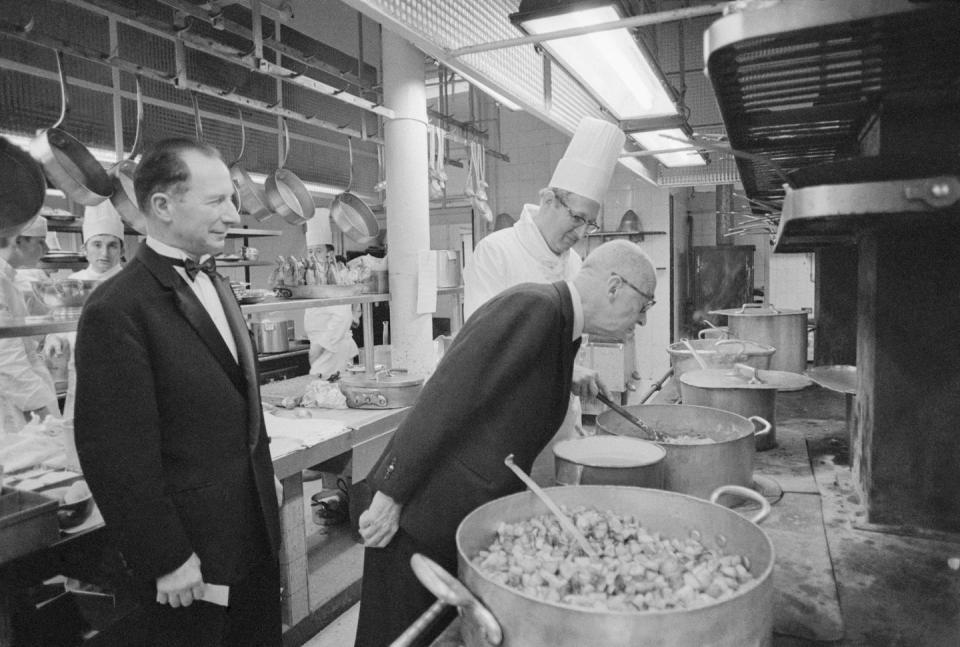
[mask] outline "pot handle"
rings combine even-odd
[[[741,305],[740,311],[741,313],[748,309],[758,309],[769,308],[770,311],[776,314],[780,312],[772,303],[763,304],[759,303],[746,303]]]
[[[754,423],[755,427],[759,423],[762,428],[755,431],[754,435],[755,439],[762,442],[765,441],[771,432],[772,426],[767,420],[759,416],[754,415],[749,417],[748,420]]]
[[[758,524],[768,517],[771,510],[771,506],[767,499],[757,492],[749,488],[735,485],[723,485],[715,489],[711,494],[709,499],[711,503],[717,503],[719,497],[725,494],[731,494],[752,500],[761,505],[760,509],[750,520],[753,524]]]
[[[746,354],[746,345],[742,340],[734,339],[719,339],[714,344],[718,349],[718,353],[722,347],[731,345],[738,346],[740,347],[735,352],[729,353],[736,356],[741,356]],[[729,351],[723,350],[724,354],[728,354]]]

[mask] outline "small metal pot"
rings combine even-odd
[[[744,417],[721,409],[683,404],[679,405],[632,405],[625,408],[655,429],[668,436],[678,436],[693,433],[703,434],[716,442],[705,444],[658,443],[665,449],[663,489],[687,494],[706,499],[718,486],[727,485],[750,487],[753,483],[753,460],[755,452],[756,437],[770,432],[770,423],[756,416]],[[600,414],[595,421],[599,433],[636,437],[644,432],[612,410]]]
[[[737,363],[743,363],[761,369],[767,369],[776,350],[774,347],[752,341],[733,339],[700,339],[688,341],[710,368],[731,368]],[[701,368],[690,350],[685,347],[684,342],[675,342],[667,347],[674,370],[674,376],[677,380],[687,371]]]
[[[315,210],[315,205],[312,196],[300,178],[291,171],[284,168],[289,150],[289,134],[285,119],[282,123],[283,140],[284,144],[281,164],[273,173],[267,176],[265,183],[265,192],[267,200],[272,210],[280,215],[288,224],[297,225],[305,223],[313,217]]]
[[[423,378],[407,376],[405,369],[393,369],[372,374],[363,372],[342,376],[338,383],[341,391],[346,397],[348,407],[362,409],[385,409],[400,408],[412,405],[418,397],[424,382]]]
[[[287,352],[289,349],[289,333],[286,321],[280,321],[264,320],[266,321],[252,323],[251,326],[256,346],[258,352],[263,354]]]
[[[241,150],[235,161],[229,166],[231,177],[239,194],[240,207],[251,215],[259,222],[265,221],[273,215],[269,207],[265,193],[250,177],[240,164],[245,148],[245,125],[241,109],[239,116],[241,127]]]
[[[353,180],[353,163],[352,140],[348,138],[348,145],[350,164],[350,174],[346,191],[336,196],[333,201],[330,208],[330,216],[345,235],[358,243],[367,245],[375,242],[380,232],[380,227],[370,207],[365,204],[361,198],[351,192]]]
[[[807,335],[808,313],[802,310],[779,310],[771,304],[758,304],[748,303],[739,308],[711,311],[710,314],[723,315],[727,317],[730,334],[733,338],[752,341],[773,346],[776,352],[770,363],[769,369],[799,373],[805,372],[807,361]]]
[[[661,489],[663,482],[663,460],[666,454],[665,450],[657,444],[635,438],[620,436],[601,435],[560,441],[553,448],[555,463],[555,481],[557,485],[622,485]]]
[[[711,369],[705,370],[688,371],[680,379],[681,398],[684,404],[711,407],[745,416],[759,416],[770,422],[770,433],[756,437],[756,450],[761,451],[776,447],[776,435],[775,418],[777,386],[748,377],[736,370]]]

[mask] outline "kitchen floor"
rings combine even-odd
[[[774,647],[852,646],[861,647],[955,647],[960,644],[960,570],[953,569],[949,560],[960,557],[960,536],[943,533],[926,533],[922,536],[905,536],[880,532],[866,524],[852,480],[844,417],[844,396],[815,386],[803,390],[778,394],[777,415],[778,448],[757,454],[755,473],[769,498],[777,499],[772,516],[762,524],[776,547]],[[304,644],[308,647],[346,647],[353,644],[358,610],[357,604]],[[534,467],[534,477],[543,484],[552,480],[552,454],[548,448]],[[435,642],[436,647],[453,647],[459,643],[452,629]]]

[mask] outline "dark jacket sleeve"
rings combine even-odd
[[[461,434],[496,408],[511,400],[511,390],[517,377],[537,370],[536,360],[545,344],[556,344],[546,332],[564,328],[558,299],[550,294],[551,286],[543,286],[542,291],[509,291],[490,301],[477,311],[458,333],[453,344],[425,385],[417,402],[392,439],[370,476],[372,485],[398,502],[405,503],[430,475],[439,458],[462,440]]]
[[[118,530],[121,549],[142,575],[154,578],[173,571],[186,561],[193,550],[164,482],[161,451],[161,430],[155,394],[159,387],[154,382],[145,335],[125,314],[110,310],[105,302],[92,298],[85,307],[78,329],[76,348],[77,394],[75,425],[76,444],[83,471],[108,526]]]

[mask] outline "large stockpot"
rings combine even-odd
[[[649,425],[667,436],[702,434],[716,442],[705,444],[657,443],[665,449],[663,489],[706,499],[717,487],[725,485],[753,486],[753,461],[757,437],[769,433],[771,424],[756,415],[748,418],[721,409],[683,404],[679,405],[632,405],[625,408]],[[612,410],[599,415],[595,421],[599,433],[639,437],[643,432]]]
[[[775,347],[776,351],[770,362],[769,369],[798,373],[802,373],[806,370],[807,356],[807,335],[808,313],[803,310],[779,310],[771,304],[756,304],[748,303],[739,308],[711,311],[710,314],[727,316],[730,335],[734,338],[754,341]]]
[[[776,349],[771,346],[748,340],[730,339],[700,339],[687,341],[710,368],[731,368],[739,362],[761,369],[768,369]],[[674,371],[674,378],[678,379],[687,371],[702,368],[682,341],[670,344],[667,348]]]
[[[711,407],[738,414],[745,417],[758,416],[770,422],[770,433],[756,437],[756,449],[761,451],[773,448],[776,444],[776,433],[775,420],[777,385],[752,379],[736,370],[713,369],[688,371],[680,379],[681,400],[684,404]]]
[[[663,461],[666,451],[655,443],[625,436],[600,435],[566,440],[557,443],[553,448],[555,468],[555,482],[559,485],[623,485],[661,489],[663,481]]]
[[[287,352],[290,347],[289,331],[287,321],[264,320],[264,321],[251,323],[251,327],[256,347],[258,352],[263,354]]]
[[[615,486],[568,486],[548,488],[546,493],[561,506],[589,506],[639,517],[647,528],[671,537],[684,538],[696,532],[705,546],[748,557],[754,578],[732,597],[705,607],[667,611],[615,612],[542,601],[495,582],[472,565],[471,558],[492,543],[502,522],[516,523],[548,512],[537,496],[525,491],[486,503],[469,514],[460,525],[456,533],[460,579],[494,616],[503,631],[502,647],[580,647],[590,645],[625,647],[638,644],[677,647],[708,645],[719,647],[771,646],[773,623],[773,585],[771,576],[775,553],[768,537],[755,523],[720,505],[678,493],[642,488]],[[462,633],[467,647],[488,647],[478,632],[465,626]],[[758,522],[770,508],[758,495],[754,497],[763,507]],[[464,614],[462,622],[470,622],[470,614]]]

